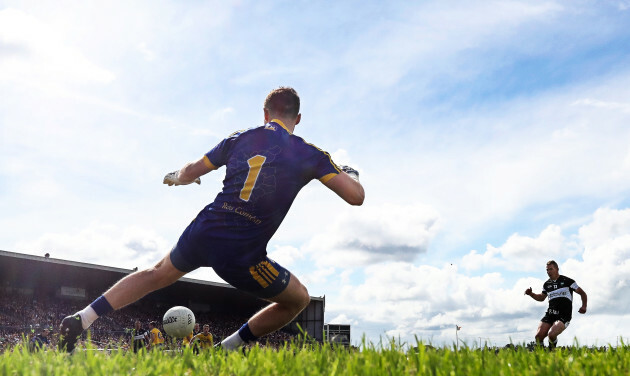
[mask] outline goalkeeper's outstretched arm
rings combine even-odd
[[[188,163],[179,170],[169,173],[164,178],[163,183],[170,186],[175,185],[186,185],[194,182],[200,184],[200,177],[211,171],[218,169],[207,161],[204,156],[197,161]]]
[[[365,193],[358,177],[359,175],[357,171],[347,166],[340,166],[342,172],[323,184],[335,192],[343,199],[350,204],[360,206],[363,202],[365,197]]]

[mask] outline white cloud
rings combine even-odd
[[[626,10],[630,9],[630,1],[626,0],[621,0],[617,2],[618,9],[622,11],[626,11]]]
[[[155,60],[156,58],[156,54],[153,50],[149,48],[145,42],[140,42],[137,46],[138,51],[140,52],[146,61],[151,62]]]
[[[408,263],[383,263],[364,268],[365,280],[360,284],[344,286],[339,297],[327,300],[327,308],[334,314],[345,313],[347,320],[356,320],[358,329],[377,323],[389,328],[386,334],[401,337],[411,342],[414,335],[440,343],[452,343],[455,324],[465,327],[459,337],[476,342],[478,337],[498,345],[508,343],[511,337],[514,342],[532,341],[538,322],[546,310],[547,302],[540,303],[523,294],[528,287],[540,292],[545,278],[543,265],[551,257],[541,255],[539,269],[535,275],[509,283],[502,276],[509,271],[502,265],[497,266],[498,271],[476,276],[462,275],[456,266],[446,265],[440,268],[423,265],[418,266]],[[556,254],[561,273],[575,279],[589,295],[587,315],[578,314],[577,309],[581,303],[579,295],[574,294],[574,309],[571,329],[561,336],[561,344],[570,345],[574,336],[579,335],[583,342],[604,344],[608,341],[614,343],[615,337],[627,331],[630,306],[630,289],[630,210],[599,209],[594,215],[590,223],[580,228],[577,240],[582,261],[561,253]],[[560,235],[557,226],[551,224],[538,238],[510,237],[502,247],[494,248],[496,255],[504,255],[519,265],[523,264],[522,257],[529,258],[521,250],[529,248],[531,253],[541,252],[548,243],[570,250],[575,244]],[[603,317],[609,317],[607,324]]]
[[[223,279],[216,274],[212,268],[202,267],[192,272],[188,273],[185,277],[188,278],[197,279],[207,281],[217,282],[222,283],[227,283]]]
[[[578,258],[569,259],[562,265],[561,274],[580,276],[575,278],[578,283],[589,295],[590,310],[597,313],[615,315],[625,314],[630,311],[630,290],[628,286],[630,282],[630,209],[618,210],[603,208],[595,212],[592,222],[580,228],[578,237],[585,247],[581,262]]]
[[[8,8],[0,11],[0,56],[0,80],[8,80],[28,83],[32,85],[66,84],[70,82],[74,84],[95,83],[108,84],[115,79],[115,74],[91,62],[77,49],[64,43],[63,37],[51,26],[31,15],[20,10]],[[9,50],[4,46],[11,46]]]
[[[292,265],[298,260],[304,259],[304,256],[298,248],[291,246],[275,246],[271,251],[270,249],[268,256],[277,262],[284,267],[288,268]]]
[[[486,336],[496,336],[504,334],[505,327],[496,324],[508,320],[517,321],[535,315],[544,308],[530,304],[524,308],[530,298],[523,295],[529,280],[520,281],[513,287],[508,287],[499,273],[490,273],[477,277],[469,277],[458,273],[457,268],[446,264],[443,268],[424,266],[416,266],[406,263],[390,263],[365,268],[366,279],[364,283],[356,286],[345,286],[339,298],[327,300],[327,309],[334,315],[342,312],[347,315],[349,320],[357,320],[356,330],[360,331],[377,323],[386,328],[386,335],[400,337],[407,341],[413,341],[414,335],[441,343],[450,343],[454,324],[466,326],[469,334],[474,333]],[[534,331],[535,321],[528,330]],[[520,330],[516,335],[523,335]]]
[[[595,262],[601,261],[606,262],[605,258],[596,257],[595,249],[596,247],[626,236],[630,233],[630,209],[621,210],[617,210],[609,208],[600,208],[594,213],[592,223],[580,228],[579,233],[580,238],[587,248],[586,254],[593,257],[590,261]],[[614,260],[617,262],[622,260]]]
[[[334,162],[339,165],[347,165],[352,167],[359,171],[359,167],[354,160],[350,157],[349,152],[345,149],[338,149],[338,150],[331,152],[330,153],[331,156]]]
[[[318,234],[314,236],[304,248],[304,251],[317,256],[316,262],[321,265],[329,264],[350,266],[367,265],[374,262],[403,260],[412,261],[420,254],[426,252],[429,242],[438,230],[438,214],[429,207],[418,205],[401,206],[397,205],[379,204],[381,205],[366,205],[360,208],[354,208],[338,212],[330,224]]]
[[[380,179],[375,182],[380,195],[392,201],[407,199],[407,187],[414,187],[414,196],[426,203],[430,203],[440,214],[442,222],[447,224],[448,238],[465,241],[490,227],[509,221],[530,220],[528,212],[539,214],[543,211],[559,213],[573,207],[567,202],[586,198],[615,201],[624,199],[630,187],[630,151],[627,140],[630,136],[628,112],[599,107],[571,105],[586,93],[620,104],[629,94],[630,75],[624,73],[604,82],[592,83],[531,98],[521,98],[517,101],[490,108],[482,115],[477,109],[471,117],[444,120],[436,127],[418,127],[413,135],[405,136],[408,140],[421,143],[415,158],[405,164],[401,162],[400,168],[414,173],[401,174],[399,169],[388,171],[383,164],[372,164],[365,176],[378,173]],[[406,147],[401,147],[398,141],[398,150],[391,150],[388,161],[407,161],[409,152]],[[395,187],[388,183],[393,180],[400,181]]]
[[[348,71],[356,76],[359,87],[353,86],[354,91],[366,85],[377,87],[386,87],[397,84],[410,70],[423,70],[430,73],[421,76],[414,84],[425,89],[438,77],[445,81],[470,77],[492,68],[489,64],[498,65],[503,61],[486,61],[482,65],[468,57],[452,58],[477,48],[505,44],[513,45],[512,37],[521,29],[550,18],[563,9],[554,2],[535,3],[511,1],[498,3],[494,2],[462,3],[455,7],[450,3],[433,4],[429,3],[410,10],[404,14],[399,22],[374,23],[373,27],[365,31],[344,56],[342,61],[348,66]],[[527,42],[523,41],[518,47],[525,48]]]
[[[135,267],[142,268],[148,267],[160,260],[170,251],[171,243],[157,234],[153,230],[136,226],[122,227],[111,224],[94,222],[74,232],[54,233],[46,233],[31,240],[18,242],[15,247],[21,252],[42,255],[49,252],[51,257],[72,260],[77,260],[102,265],[131,269]]]
[[[350,318],[344,314],[341,314],[337,316],[328,321],[329,324],[338,324],[345,325],[355,325],[359,323],[354,319]]]
[[[235,116],[236,116],[234,108],[230,107],[225,107],[214,111],[209,114],[207,122],[205,120],[202,127],[197,127],[193,128],[188,132],[193,136],[209,136],[215,138],[217,142],[237,130],[239,130],[233,127],[241,127],[241,125],[235,126]],[[254,124],[250,125],[254,127]]]
[[[630,112],[630,103],[626,103],[605,101],[593,99],[586,98],[582,99],[576,101],[571,104],[577,106],[591,106],[611,110],[618,110],[624,112]]]
[[[610,345],[615,346],[621,345],[622,339],[626,345],[630,339],[628,335],[628,323],[630,320],[630,314],[624,313],[621,314],[611,315],[605,313],[596,315],[592,315],[588,313],[585,315],[575,315],[570,325],[560,337],[562,342],[566,345],[574,345],[573,339],[577,337],[579,345],[587,345],[606,346]]]
[[[501,267],[507,270],[518,271],[532,271],[541,270],[542,266],[547,261],[551,259],[566,258],[577,254],[580,250],[576,244],[567,240],[562,234],[560,226],[556,225],[550,225],[542,231],[538,237],[533,238],[516,234],[511,235],[504,244],[498,247],[488,245],[486,252],[480,254],[473,250],[462,258],[462,264],[465,269],[470,270],[477,270],[483,268],[494,268]]]
[[[302,279],[303,283],[308,286],[319,283],[323,283],[327,281],[332,277],[336,277],[336,272],[337,272],[336,268],[332,267],[322,267],[314,270],[305,275]]]

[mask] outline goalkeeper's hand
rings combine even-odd
[[[341,170],[347,173],[351,177],[358,182],[359,180],[359,172],[353,168],[345,165],[340,165],[342,166],[339,166]]]
[[[168,184],[170,186],[186,185],[191,183],[194,182],[198,184],[200,184],[201,183],[200,178],[196,178],[194,181],[186,183],[182,182],[179,178],[179,170],[166,174],[163,181],[164,184]]]

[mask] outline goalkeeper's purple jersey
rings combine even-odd
[[[207,231],[211,231],[214,239],[232,241],[241,244],[251,242],[256,244],[255,248],[264,247],[280,225],[301,188],[314,179],[326,182],[340,172],[328,153],[290,133],[279,120],[273,120],[268,124],[243,131],[236,132],[225,139],[206,154],[204,160],[209,167],[227,166],[222,190],[217,196],[199,215],[196,221],[202,220]],[[227,245],[232,242],[220,242]]]

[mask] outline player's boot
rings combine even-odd
[[[556,348],[557,342],[557,338],[556,341],[553,341],[549,340],[549,350],[552,351]]]
[[[72,352],[74,349],[77,342],[83,331],[83,329],[80,314],[76,314],[65,317],[60,324],[60,335],[58,345],[59,350],[62,351]]]

